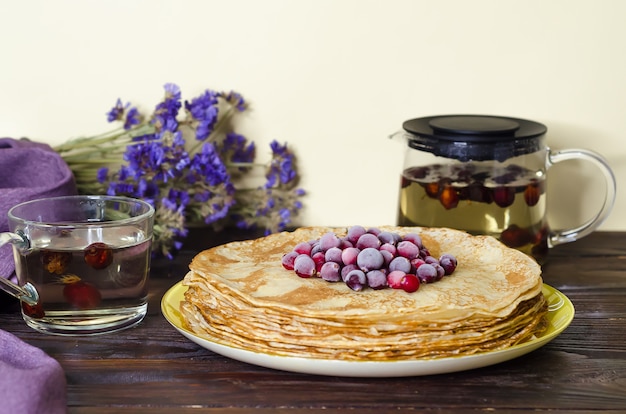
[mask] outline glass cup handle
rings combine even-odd
[[[0,288],[6,292],[20,300],[25,302],[30,305],[36,305],[39,301],[39,296],[37,291],[31,283],[27,282],[24,286],[20,286],[10,281],[6,278],[0,275]],[[27,248],[29,244],[28,240],[24,235],[8,232],[0,233],[0,247],[8,243],[12,244],[19,249],[20,248]]]
[[[553,152],[548,148],[547,165],[549,167],[557,163],[569,160],[583,160],[588,161],[595,165],[602,173],[605,179],[606,185],[606,192],[604,202],[601,208],[596,215],[581,225],[575,228],[556,231],[551,232],[548,240],[550,247],[566,243],[572,242],[586,236],[598,228],[603,221],[607,218],[613,207],[616,195],[616,180],[614,174],[605,158],[595,152],[583,149],[568,149]]]

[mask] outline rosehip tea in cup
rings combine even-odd
[[[401,179],[397,225],[409,226],[447,227],[465,230],[472,234],[484,234],[496,237],[509,247],[516,248],[536,258],[538,262],[545,262],[549,247],[573,241],[592,233],[609,214],[615,199],[615,178],[608,164],[599,154],[584,149],[571,149],[552,151],[545,143],[546,127],[540,123],[516,118],[476,115],[444,115],[407,120],[403,125],[403,131],[393,135],[403,137],[408,144]],[[553,164],[572,159],[589,161],[599,169],[606,181],[606,196],[600,211],[591,219],[577,228],[555,231],[547,223],[546,184],[548,170]]]
[[[13,243],[17,281],[17,285],[0,276],[1,287],[21,300],[23,318],[28,325],[41,332],[64,335],[81,335],[106,333],[133,326],[141,321],[146,315],[154,210],[151,205],[143,201],[124,197],[104,196],[71,196],[35,200],[19,204],[8,211],[10,233],[0,234],[0,244]]]

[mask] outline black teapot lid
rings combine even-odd
[[[493,160],[503,161],[513,157],[538,151],[543,146],[541,139],[548,129],[543,124],[523,119],[499,116],[479,115],[441,115],[413,119],[403,122],[403,129],[410,134],[408,138],[408,144],[412,148],[433,153],[436,155],[465,161],[476,160],[476,161]]]

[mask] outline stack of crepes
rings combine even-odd
[[[472,236],[460,231],[440,228],[390,227],[378,228],[402,234],[417,232],[434,258],[448,252],[456,256],[459,264],[454,273],[435,283],[423,284],[417,292],[409,293],[396,289],[351,291],[343,282],[327,282],[320,278],[300,278],[294,272],[282,268],[281,258],[299,242],[317,239],[330,230],[341,237],[348,229],[319,227],[302,228],[292,232],[279,233],[255,240],[230,243],[201,252],[193,260],[183,283],[188,286],[181,308],[184,323],[194,334],[214,342],[246,350],[283,356],[362,361],[393,361],[424,358],[438,358],[472,354],[506,348],[531,339],[545,328],[546,302],[542,293],[541,269],[535,261],[521,252],[506,247],[491,236]]]

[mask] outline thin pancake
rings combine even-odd
[[[532,336],[540,324],[545,310],[539,266],[526,255],[504,246],[491,237],[472,236],[457,230],[383,227],[398,233],[418,232],[434,257],[449,252],[457,257],[459,264],[454,274],[436,283],[423,285],[418,292],[408,293],[395,289],[352,291],[344,283],[328,283],[318,278],[304,279],[283,268],[279,259],[299,242],[314,239],[329,231],[342,235],[346,229],[330,228],[303,228],[291,233],[285,232],[255,240],[231,243],[202,252],[194,258],[184,282],[189,288],[181,307],[186,323],[193,331],[246,349],[290,355],[353,359],[396,359],[471,353],[510,345]]]

